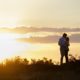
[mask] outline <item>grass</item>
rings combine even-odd
[[[29,62],[26,58],[24,59],[19,58],[21,57],[17,57],[13,60],[6,60],[5,66],[4,64],[0,64],[0,80],[80,80],[80,59],[77,60],[75,57],[71,56],[70,60],[69,58],[69,63],[66,64],[65,62],[63,65],[55,64],[54,63],[51,59],[49,60],[46,58],[45,58],[41,60],[39,59],[40,60],[31,59],[31,62]]]

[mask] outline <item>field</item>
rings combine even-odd
[[[21,57],[17,57],[13,60],[9,60],[7,59],[5,63],[6,64],[0,64],[0,80],[80,80],[80,60],[78,60],[75,58],[71,58],[69,61],[69,63],[65,63],[61,65],[57,64],[59,63],[54,64],[54,63],[51,59],[49,60],[46,58],[41,59],[43,60],[38,59],[40,60],[31,59],[31,62],[29,62],[26,58],[24,59],[19,58]]]

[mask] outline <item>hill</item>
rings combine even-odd
[[[6,60],[6,63],[4,64],[0,64],[0,80],[80,80],[80,62],[79,58],[78,60],[74,58],[73,58],[68,61],[70,62],[66,64],[65,62],[63,65],[55,64],[54,63],[51,59],[49,60],[47,60],[47,58],[42,59],[44,60],[40,60],[40,59],[36,61],[35,59],[31,59],[31,62],[29,62],[26,58],[24,59],[19,58],[21,57],[17,57],[13,60]]]

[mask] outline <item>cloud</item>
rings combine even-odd
[[[18,41],[24,42],[37,43],[53,43],[58,42],[58,41],[61,36],[53,35],[55,36],[51,36],[41,37],[36,37],[24,38],[17,38]],[[72,42],[75,43],[80,43],[80,34],[71,34],[73,35],[69,36],[71,44]]]
[[[17,40],[22,42],[26,42],[37,43],[50,43],[57,42],[59,38],[59,36],[48,36],[44,37],[37,37],[25,38],[18,38]]]
[[[22,33],[35,32],[80,32],[80,28],[46,28],[48,27],[42,28],[30,27],[31,28],[23,27],[18,27],[20,28],[16,28],[12,29],[13,32]]]
[[[0,32],[12,32],[10,33],[14,32],[13,33],[21,34],[21,35],[34,32],[38,35],[40,35],[36,33],[38,32],[42,33],[43,32],[51,32],[51,33],[49,36],[47,33],[47,35],[43,37],[44,36],[33,36],[29,38],[23,37],[25,38],[17,38],[18,41],[26,42],[39,43],[49,43],[58,42],[58,41],[61,36],[56,34],[52,34],[54,31],[54,33],[59,32],[72,32],[74,33],[69,36],[70,38],[70,42],[75,42],[76,44],[76,42],[80,43],[80,28],[51,28],[43,27],[45,28],[40,27],[42,28],[30,27],[18,27],[14,28],[0,28]],[[40,34],[43,35],[45,34]],[[78,32],[78,33],[77,34],[77,32]]]
[[[74,42],[77,43],[75,42],[80,43],[80,34],[72,34],[70,37],[71,42]]]
[[[0,28],[0,32],[6,32],[4,31],[8,32],[12,32],[21,34],[25,34],[31,32],[80,32],[80,28],[52,28],[42,27],[44,28],[40,27],[42,28],[32,27],[18,27],[14,28],[10,29],[12,28]]]

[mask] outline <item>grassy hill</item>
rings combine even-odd
[[[71,58],[67,64],[65,62],[63,65],[55,64],[54,63],[51,59],[49,60],[47,60],[47,58],[42,59],[44,60],[38,60],[36,61],[35,59],[31,59],[31,62],[30,62],[26,59],[22,59],[19,57],[17,57],[13,60],[6,60],[6,64],[0,64],[0,80],[80,80],[80,62],[79,58],[78,60],[74,58]]]

